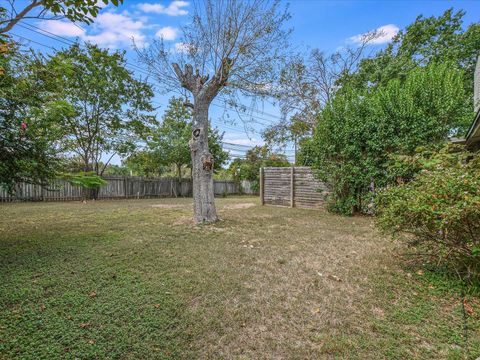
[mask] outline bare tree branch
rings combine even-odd
[[[29,4],[22,10],[18,14],[16,11],[12,1],[10,2],[11,10],[10,14],[11,14],[10,18],[0,21],[0,25],[5,25],[2,27],[0,27],[0,35],[9,31],[21,20],[33,9],[43,4],[41,0],[34,0]]]

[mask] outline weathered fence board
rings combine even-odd
[[[261,169],[260,174],[260,193],[262,204],[278,205],[303,208],[320,208],[324,205],[325,196],[328,191],[327,186],[315,178],[310,167],[266,167]]]
[[[120,176],[109,176],[103,178],[108,183],[99,189],[98,195],[98,199],[142,198],[169,197],[186,197],[192,195],[192,183],[189,179],[164,178],[125,177]],[[62,180],[54,180],[48,187],[32,184],[22,183],[16,184],[15,191],[13,195],[8,194],[6,190],[0,188],[0,202],[29,201],[62,201],[81,200],[83,196],[82,188],[72,185],[66,181]],[[216,195],[249,194],[254,194],[250,182],[243,182],[240,184],[237,182],[227,180],[223,181],[214,181],[214,190]]]

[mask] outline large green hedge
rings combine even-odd
[[[395,79],[390,81],[385,85],[359,90],[346,86],[337,93],[332,102],[327,105],[320,115],[319,121],[310,143],[304,144],[302,157],[308,158],[309,163],[317,169],[320,177],[330,184],[332,191],[329,204],[331,210],[347,214],[370,211],[372,191],[385,186],[394,180],[394,174],[389,173],[388,169],[391,164],[390,154],[412,154],[418,146],[443,142],[448,136],[464,130],[474,115],[464,89],[463,71],[448,63],[443,64],[433,64],[411,70],[403,80]]]

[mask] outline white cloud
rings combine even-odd
[[[399,32],[399,28],[393,24],[387,24],[376,29],[365,33],[356,35],[349,38],[349,40],[355,43],[360,43],[370,34],[377,32],[379,35],[368,43],[373,44],[384,44],[390,42],[395,35]]]
[[[164,14],[171,16],[176,16],[187,15],[188,11],[182,8],[189,6],[189,2],[181,0],[176,0],[171,2],[168,6],[166,6],[156,3],[157,4],[147,3],[143,3],[138,5],[138,7],[141,11],[149,13]]]
[[[178,35],[178,29],[168,26],[167,26],[158,30],[155,35],[156,36],[163,39],[164,40],[171,41],[176,39]]]
[[[135,20],[126,12],[119,14],[111,12],[106,12],[100,14],[96,19],[93,26],[93,34],[90,33],[86,35],[82,36],[83,40],[95,43],[102,47],[116,48],[124,46],[131,46],[133,38],[135,41],[136,45],[141,47],[145,45],[145,35],[141,32],[145,26],[144,22],[139,20]]]
[[[115,49],[117,48],[128,47],[132,45],[132,38],[137,46],[142,47],[146,45],[145,41],[146,37],[143,32],[146,26],[144,20],[136,20],[127,12],[118,14],[111,11],[107,11],[99,14],[95,20],[94,24],[86,29],[81,28],[71,22],[65,21],[56,21],[52,20],[40,22],[40,27],[45,30],[61,36],[73,37],[77,37],[84,41],[94,43],[100,46]]]
[[[44,30],[52,33],[57,35],[71,37],[80,37],[84,35],[86,31],[73,23],[69,21],[56,21],[51,20],[47,21],[40,22],[40,28]]]

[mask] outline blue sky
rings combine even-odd
[[[441,14],[451,6],[456,10],[465,9],[465,26],[471,23],[480,21],[480,1],[340,1],[294,0],[290,2],[291,19],[288,25],[293,28],[291,43],[296,50],[307,50],[311,48],[318,48],[328,53],[348,44],[354,46],[356,36],[374,29],[383,28],[385,36],[372,45],[372,50],[378,50],[385,46],[396,32],[414,21],[418,15],[428,16]],[[110,6],[103,9],[93,25],[79,25],[64,21],[43,21],[29,20],[28,23],[49,32],[35,32],[19,26],[11,32],[23,38],[17,38],[37,49],[48,52],[67,46],[64,40],[51,35],[55,34],[71,40],[88,41],[113,49],[123,49],[127,51],[128,62],[137,66],[144,67],[138,60],[132,48],[132,37],[139,46],[146,46],[157,36],[161,36],[173,46],[178,46],[180,33],[178,29],[183,23],[188,22],[191,5],[188,1],[124,0],[124,5],[117,8]],[[253,114],[253,119],[246,126],[234,113],[217,105],[211,107],[210,115],[214,126],[225,132],[224,141],[249,146],[262,143],[260,133],[266,125],[276,121],[280,114],[277,108],[270,103],[266,103]],[[169,97],[157,95],[155,99],[156,106],[160,106],[157,114],[161,116]],[[291,156],[293,150],[286,148],[286,154]],[[121,159],[115,158],[114,162],[119,163]]]

